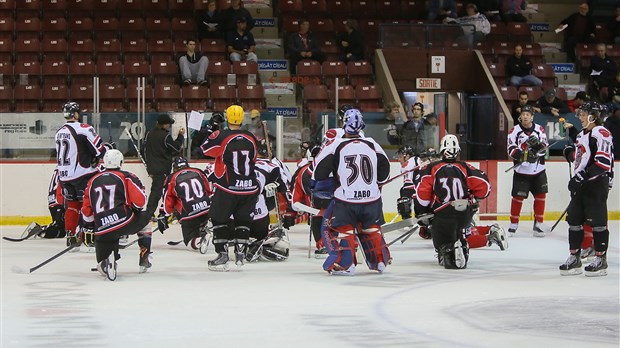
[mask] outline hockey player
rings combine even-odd
[[[109,266],[116,270],[116,262],[110,263],[108,258],[114,252],[114,260],[119,260],[119,239],[121,235],[137,234],[139,238],[140,254],[139,264],[141,273],[146,272],[151,266],[150,258],[151,240],[152,233],[149,229],[150,216],[146,211],[142,210],[146,204],[145,188],[137,176],[129,172],[121,170],[124,159],[122,153],[115,149],[110,149],[104,154],[103,161],[104,171],[97,174],[89,180],[84,194],[84,203],[81,209],[84,221],[84,227],[87,231],[94,232],[95,238],[96,259],[98,264],[97,268],[104,276]]]
[[[79,213],[82,206],[86,184],[98,171],[96,167],[105,150],[102,140],[91,125],[80,123],[80,106],[74,102],[66,102],[61,109],[67,122],[57,131],[55,137],[57,160],[57,166],[61,188],[65,203],[65,228],[67,239],[67,245],[79,246],[83,239],[81,234],[77,229],[80,217]]]
[[[379,186],[389,178],[389,161],[383,149],[372,138],[362,138],[359,133],[365,126],[361,112],[355,108],[345,112],[344,136],[333,140],[323,148],[315,160],[315,167],[312,180],[318,181],[328,179],[332,176],[338,182],[334,195],[335,200],[332,217],[328,220],[328,228],[322,236],[329,254],[322,268],[331,274],[354,275],[355,271],[355,235],[359,238],[369,269],[383,272],[390,258],[389,250],[382,236],[380,226],[384,223],[382,207],[381,193]]]
[[[228,129],[215,131],[201,146],[205,156],[215,158],[214,177],[214,184],[215,190],[212,200],[210,215],[213,225],[213,243],[217,254],[216,258],[208,262],[209,271],[229,271],[228,241],[235,242],[235,262],[238,268],[243,266],[255,207],[260,188],[255,173],[255,162],[257,154],[257,141],[253,134],[240,128],[244,118],[244,109],[238,105],[231,105],[226,111]],[[234,229],[229,226],[229,218],[232,214],[234,218]]]
[[[582,273],[581,252],[581,245],[584,238],[584,231],[583,226],[586,221],[592,228],[595,253],[595,259],[585,269],[585,276],[606,276],[608,267],[606,256],[609,240],[607,200],[613,176],[613,162],[612,135],[607,129],[603,127],[600,109],[596,103],[586,102],[576,111],[582,127],[579,132],[569,124],[565,125],[569,130],[569,135],[574,142],[576,146],[566,148],[564,152],[566,159],[573,164],[573,175],[568,184],[571,197],[567,212],[570,255],[566,262],[559,267],[561,275],[577,275]]]
[[[205,235],[201,232],[205,227],[208,222],[208,215],[211,204],[210,198],[211,191],[207,177],[204,172],[198,169],[190,167],[186,159],[182,156],[178,156],[173,159],[173,173],[167,177],[164,186],[162,208],[157,219],[159,231],[163,233],[168,227],[168,217],[176,212],[182,231],[184,244],[194,250],[200,250],[201,244]]]
[[[513,159],[515,165],[513,177],[512,195],[509,234],[513,235],[517,232],[523,200],[532,192],[534,199],[534,213],[535,221],[533,227],[533,236],[538,237],[544,237],[545,235],[542,225],[544,219],[545,201],[548,190],[548,185],[545,167],[545,153],[549,144],[543,127],[533,122],[534,112],[532,106],[526,105],[522,107],[518,125],[514,126],[509,132],[507,139],[507,149],[509,157]]]
[[[55,169],[52,176],[48,190],[48,208],[53,221],[49,225],[41,227],[41,226],[33,222],[35,228],[40,231],[35,234],[42,238],[63,238],[66,236],[64,217],[65,210],[64,209],[64,200],[59,182],[59,178],[58,169]]]
[[[491,186],[485,173],[464,162],[457,160],[460,150],[458,138],[454,135],[448,134],[441,141],[440,152],[443,160],[437,162],[433,162],[421,169],[421,179],[416,191],[416,211],[434,213],[432,240],[438,255],[439,264],[448,269],[461,269],[466,268],[468,259],[468,246],[462,231],[469,226],[473,214],[472,199],[482,199],[488,196]]]

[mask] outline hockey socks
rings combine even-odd
[[[541,223],[544,221],[544,216],[545,206],[546,194],[544,193],[534,194],[534,203],[533,207],[535,220],[536,222]]]
[[[513,196],[512,198],[510,212],[510,222],[513,224],[517,224],[519,221],[521,209],[522,209],[523,199],[522,197],[517,197]]]

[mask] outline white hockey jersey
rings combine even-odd
[[[415,172],[413,169],[420,166],[422,162],[419,157],[415,156],[409,158],[406,162],[401,165],[400,173],[407,173],[403,175],[403,182],[405,187],[409,186],[414,184],[414,176]]]
[[[95,157],[99,157],[104,151],[102,140],[96,133],[93,127],[87,124],[83,124],[78,122],[66,122],[57,132],[55,138],[57,157],[57,165],[60,181],[69,181],[77,179],[85,175],[97,172],[97,168],[91,167],[92,162]]]
[[[515,160],[515,153],[517,149],[523,152],[527,150],[527,142],[529,137],[533,135],[538,138],[540,142],[544,145],[544,148],[548,147],[548,142],[547,137],[542,126],[534,124],[532,129],[525,129],[519,124],[510,129],[507,139],[507,145],[508,155]],[[544,157],[545,153],[543,152],[534,163],[524,161],[514,169],[516,173],[528,175],[535,175],[540,173],[545,170],[545,161]]]
[[[390,164],[386,154],[379,144],[371,138],[335,138],[321,151],[315,160],[315,167],[312,178],[316,181],[327,179],[333,173],[337,180],[337,187],[334,193],[334,198],[351,203],[364,203],[373,202],[381,198],[380,184],[386,181],[389,177]]]
[[[575,160],[573,163],[574,173],[581,171],[586,171],[591,166],[598,166],[597,170],[590,171],[590,174],[597,174],[591,172],[611,172],[613,168],[612,135],[609,130],[602,126],[596,126],[589,133],[583,128],[577,135],[575,146]]]

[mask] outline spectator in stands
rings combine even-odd
[[[501,16],[504,22],[527,22],[527,18],[522,14],[522,10],[526,9],[527,4],[525,0],[501,0]]]
[[[399,130],[399,134],[401,145],[408,145],[413,148],[415,155],[418,155],[426,150],[426,147],[424,142],[425,138],[425,129],[423,115],[423,104],[417,101],[412,107],[412,113],[407,116],[407,121],[403,124]]]
[[[483,14],[479,13],[476,4],[468,3],[465,8],[466,8],[466,15],[455,19],[453,18],[445,18],[442,23],[456,23],[460,25],[474,25],[473,42],[482,41],[485,36],[489,34],[491,29],[490,24],[488,20]],[[471,37],[468,35],[466,35],[468,38],[466,42],[472,44]],[[456,41],[461,41],[458,37]],[[464,28],[465,31],[468,32],[468,30]]]
[[[616,81],[610,88],[610,95],[611,101],[608,106],[612,114],[605,120],[604,125],[612,134],[613,148],[614,157],[616,160],[620,159],[620,73],[618,73],[616,77]]]
[[[609,101],[613,104],[614,108],[614,110],[619,111],[620,111],[620,73],[619,71],[616,75],[615,81],[610,85],[609,90]]]
[[[397,101],[392,101],[385,104],[385,116],[386,120],[390,121],[394,121],[398,118],[401,118],[400,111],[400,105]]]
[[[580,3],[578,11],[570,15],[562,21],[556,30],[563,29],[564,31],[564,40],[563,47],[565,52],[567,53],[567,57],[570,62],[575,62],[575,47],[577,43],[595,43],[595,23],[592,17],[589,13],[589,7],[587,3]]]
[[[533,107],[534,111],[540,113],[541,109],[529,101],[529,97],[527,91],[520,91],[518,96],[518,100],[512,105],[511,112],[512,117],[515,125],[519,124],[519,117],[521,113],[521,108],[526,105],[529,105]]]
[[[339,35],[337,42],[341,49],[341,54],[339,58],[343,62],[362,60],[364,59],[364,48],[362,36],[359,30],[357,20],[353,19],[348,19],[345,23],[345,32]]]
[[[296,66],[299,61],[305,59],[314,60],[321,63],[327,58],[315,41],[313,34],[310,30],[310,24],[309,20],[304,18],[299,20],[298,27],[299,27],[299,31],[290,35],[288,45],[288,52],[291,65],[291,73],[296,74]]]
[[[237,61],[252,61],[257,62],[258,59],[255,53],[256,44],[252,33],[246,30],[247,24],[245,18],[239,18],[237,21],[237,30],[227,33],[227,50],[230,55],[230,59],[232,62]]]
[[[570,112],[566,103],[562,100],[556,97],[555,89],[551,88],[546,90],[544,95],[536,102],[536,107],[540,108],[540,112],[549,116],[559,117],[563,114]]]
[[[208,67],[209,61],[207,57],[196,52],[196,40],[191,38],[186,40],[186,48],[187,50],[185,54],[179,58],[179,65],[184,85],[188,85],[194,83],[201,85],[207,84],[206,73]]]
[[[437,116],[432,112],[424,116],[424,143],[426,148],[435,148],[435,149],[439,148],[439,128]]]
[[[505,69],[506,75],[510,77],[510,85],[516,86],[527,85],[532,85],[540,87],[542,86],[542,80],[531,74],[532,64],[529,58],[523,55],[523,49],[521,45],[517,44],[514,49],[514,54],[507,60]]]
[[[473,0],[470,2],[477,6],[479,12],[485,15],[488,20],[492,22],[498,22],[502,20],[500,14],[500,4],[498,0]]]
[[[256,138],[259,142],[265,138],[263,126],[260,115],[260,111],[256,109],[252,109],[250,113],[251,119],[250,124],[243,125],[241,128],[246,130],[252,133]]]
[[[590,65],[591,71],[587,88],[588,94],[592,96],[593,99],[602,102],[608,101],[608,88],[615,79],[618,72],[618,68],[614,59],[606,54],[606,46],[603,42],[596,45],[597,54],[591,58]]]
[[[255,25],[255,21],[247,9],[244,8],[241,0],[232,0],[231,3],[231,7],[230,7],[222,12],[223,22],[225,32],[231,32],[237,30],[237,24],[238,20],[243,18],[247,24],[246,31],[251,31]]]
[[[427,0],[425,4],[427,12],[427,20],[441,22],[448,17],[453,18],[457,18],[457,8],[456,1],[452,0]]]
[[[606,27],[610,34],[612,39],[612,43],[616,44],[620,44],[620,6],[616,6],[615,11],[615,17],[613,18],[607,23]]]
[[[196,12],[196,20],[198,28],[199,39],[201,40],[206,38],[213,39],[219,39],[224,37],[223,26],[223,16],[221,12],[217,7],[217,0],[209,0],[207,4],[207,10],[201,10]]]
[[[590,99],[588,96],[585,91],[580,91],[575,95],[574,99],[572,99],[567,102],[567,106],[568,106],[570,112],[575,112],[584,102],[589,100]]]

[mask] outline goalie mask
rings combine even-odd
[[[460,147],[458,138],[454,135],[450,134],[446,134],[441,141],[440,152],[444,158],[449,159],[456,159],[460,152]]]
[[[269,240],[264,243],[260,257],[260,259],[268,261],[283,261],[287,259],[289,255],[289,251],[290,245],[289,241],[282,238],[277,238],[278,240],[273,243],[269,243]]]
[[[346,111],[344,119],[345,120],[344,129],[345,133],[353,135],[359,134],[360,131],[365,128],[365,124],[363,120],[363,117],[361,113],[358,109],[351,109]]]
[[[106,151],[103,157],[103,166],[107,169],[120,169],[124,161],[124,157],[122,153],[118,150],[114,149],[111,149]]]

